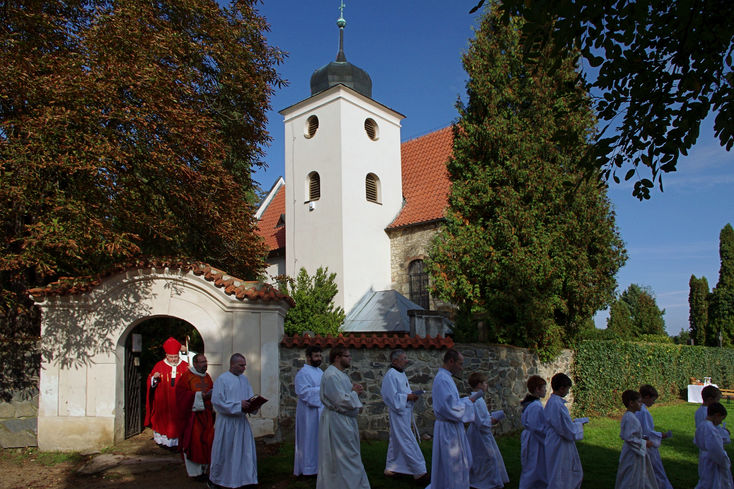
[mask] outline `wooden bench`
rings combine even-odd
[[[734,389],[719,389],[722,395],[723,396],[721,397],[726,399],[728,404],[731,400],[734,400]]]

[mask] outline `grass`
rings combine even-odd
[[[663,441],[660,451],[664,466],[674,488],[694,488],[697,482],[698,450],[693,444],[694,426],[694,414],[699,405],[680,402],[662,406],[653,406],[650,410],[660,431],[673,430],[673,439]],[[593,418],[585,430],[585,439],[577,444],[584,471],[584,483],[582,487],[588,489],[610,488],[614,486],[618,461],[622,443],[619,437],[619,418]],[[259,478],[263,489],[287,481],[287,487],[297,489],[315,489],[315,479],[308,480],[298,479],[291,476],[293,465],[293,444],[281,444],[277,453],[259,461]],[[383,475],[388,442],[364,441],[362,445],[362,457],[372,489],[384,489],[416,487],[409,478],[395,480],[389,479]],[[507,489],[517,489],[520,470],[520,442],[519,433],[496,438],[510,479]],[[431,442],[422,442],[422,450],[430,468]],[[727,449],[730,457],[734,457],[734,448],[729,445]]]
[[[9,459],[15,463],[22,466],[27,462],[36,462],[46,466],[52,466],[57,464],[66,462],[75,463],[79,462],[83,457],[75,452],[42,452],[33,446],[27,448],[5,449]]]

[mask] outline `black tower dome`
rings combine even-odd
[[[346,22],[342,15],[336,22],[340,32],[339,49],[336,60],[314,71],[310,80],[311,96],[319,93],[337,84],[341,84],[349,87],[361,94],[371,98],[372,94],[372,82],[370,77],[367,72],[356,66],[348,62],[344,53],[343,46],[344,29]]]

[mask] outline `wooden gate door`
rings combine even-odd
[[[141,433],[143,429],[144,414],[142,404],[142,377],[140,371],[140,360],[139,353],[134,353],[133,342],[133,337],[138,335],[130,334],[126,342],[125,355],[125,436],[126,439]]]

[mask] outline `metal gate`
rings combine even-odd
[[[126,342],[125,357],[125,439],[135,436],[143,431],[142,387],[142,380],[140,371],[139,342],[139,335],[131,334]]]

